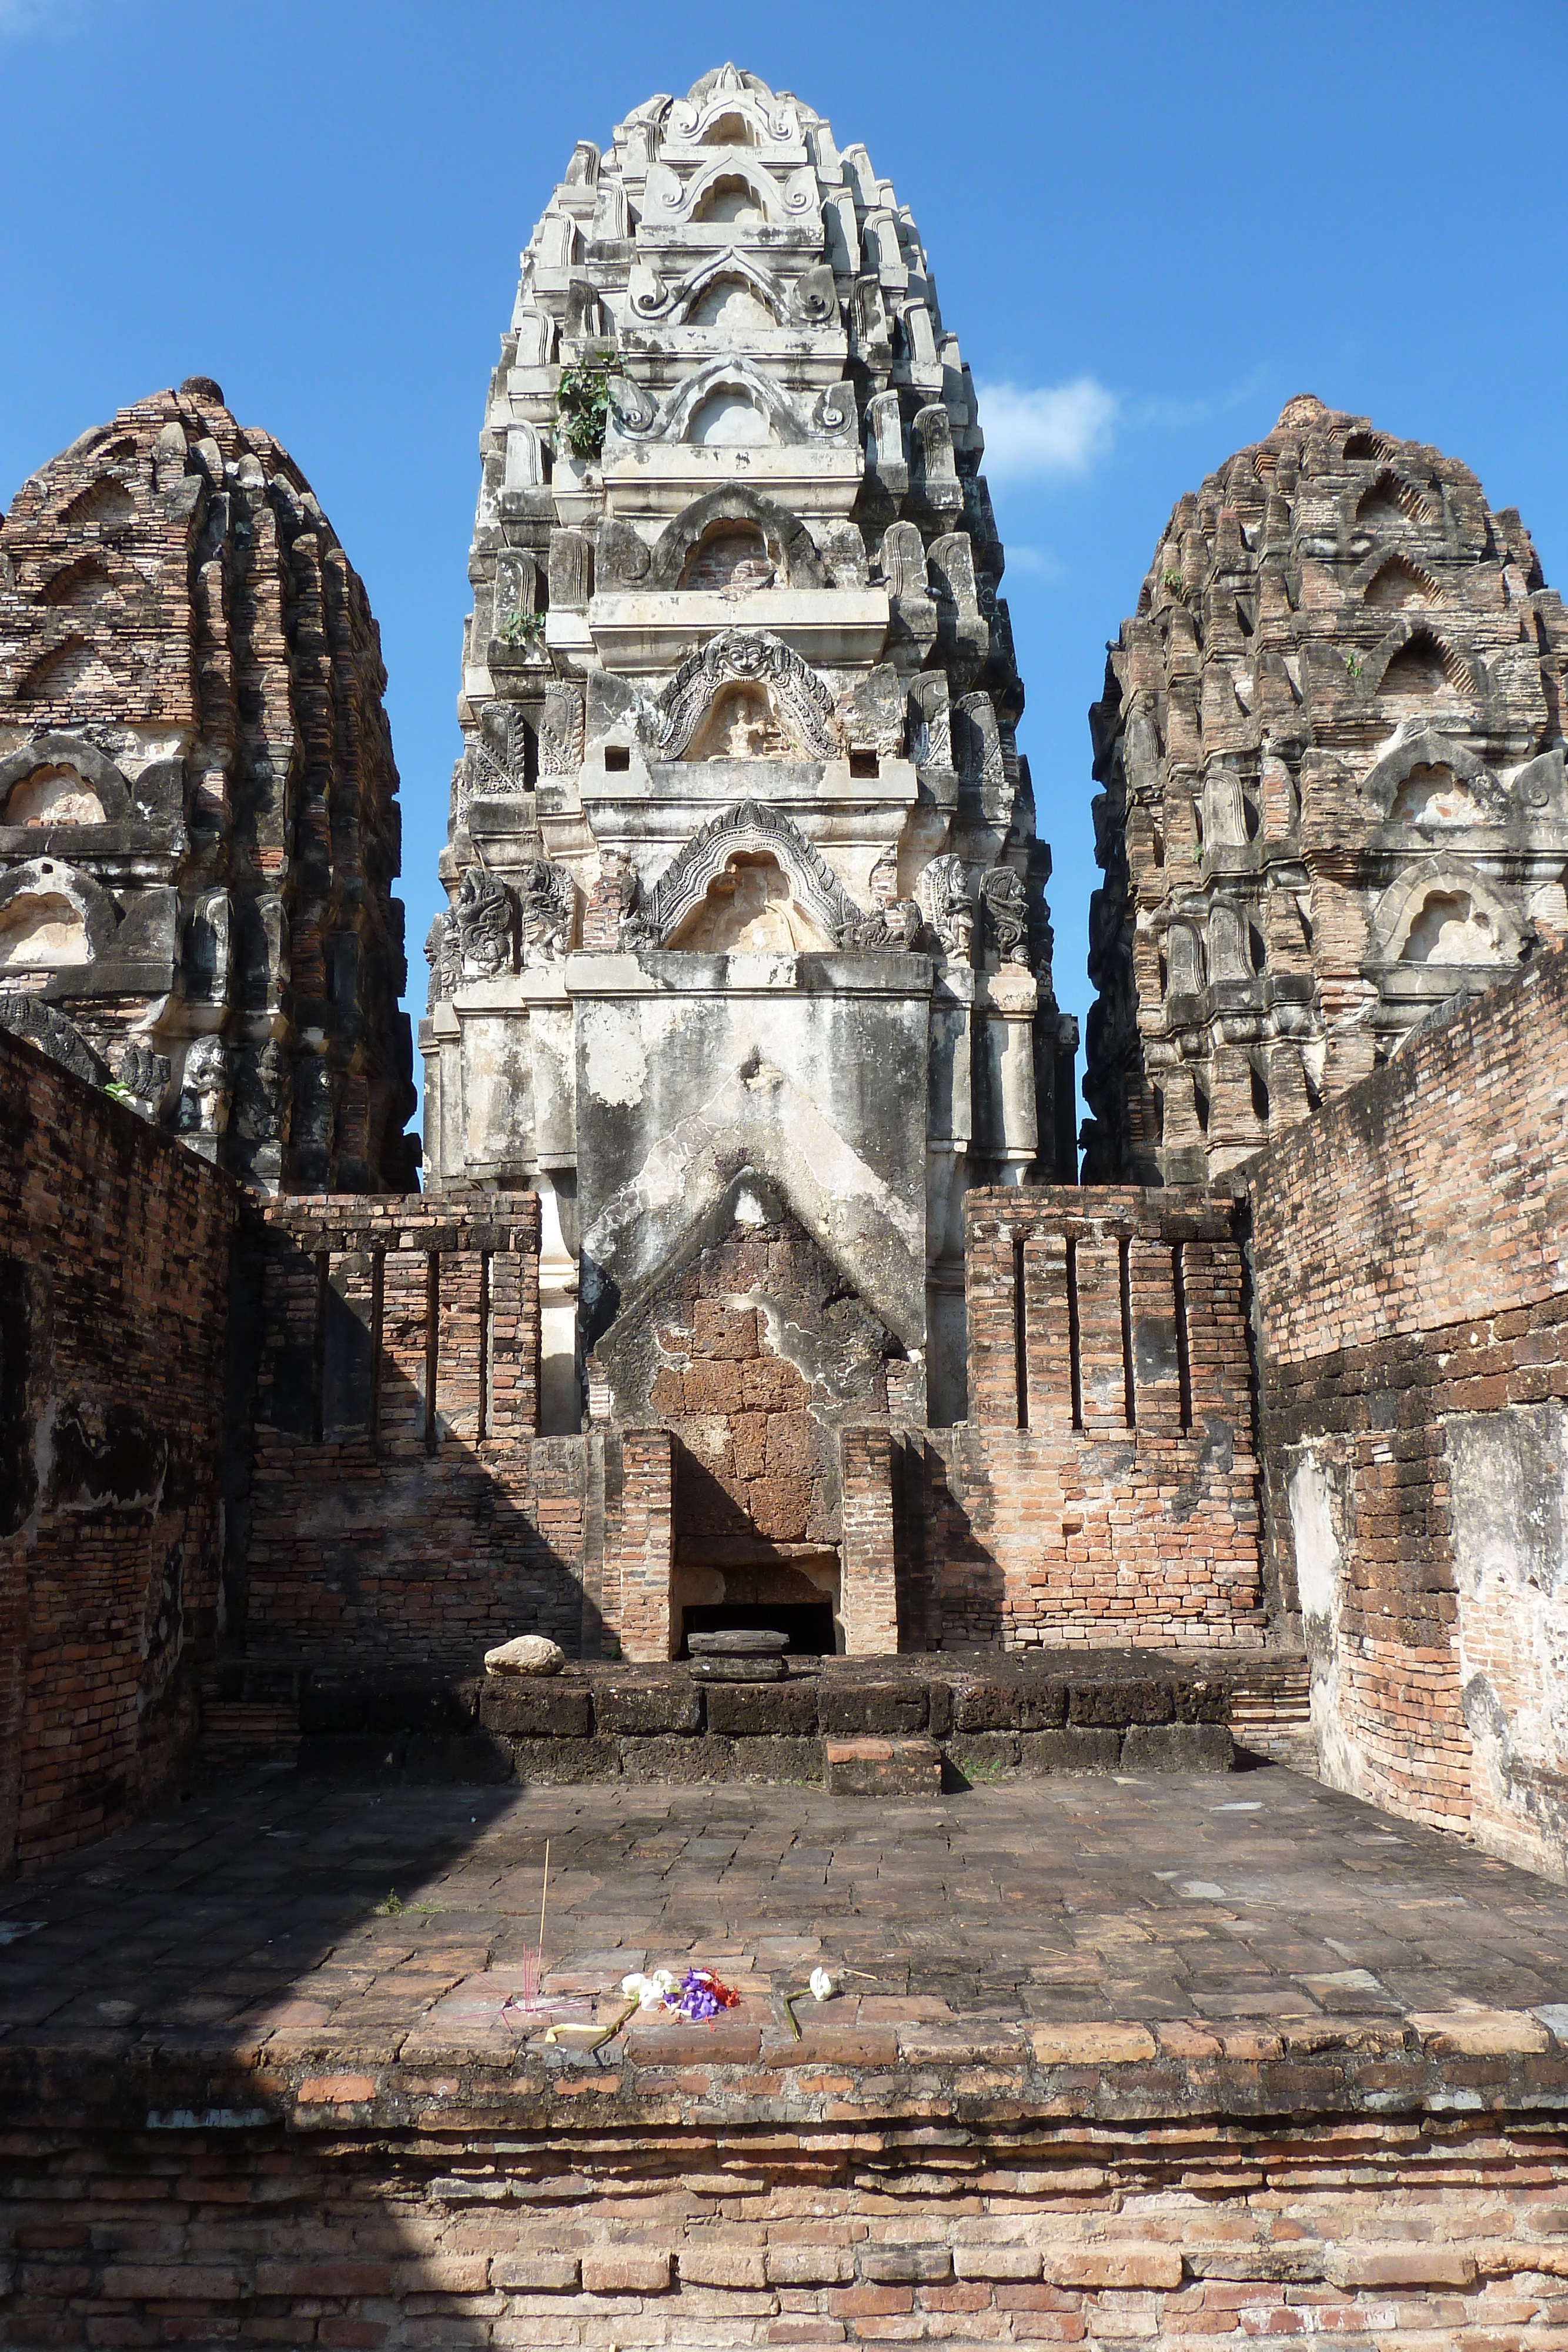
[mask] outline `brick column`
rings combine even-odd
[[[1066,1239],[1062,1232],[1032,1232],[1025,1242],[1023,1254],[1028,1425],[1031,1431],[1070,1437],[1073,1428],[1073,1367]]]
[[[539,1354],[540,1334],[539,1263],[537,1234],[522,1230],[516,1247],[491,1255],[488,1330],[489,1406],[486,1434],[495,1439],[525,1440],[538,1433],[539,1418]]]
[[[886,1426],[845,1427],[841,1433],[841,1524],[842,1531],[841,1613],[848,1654],[878,1655],[895,1654],[899,1648],[897,1614],[893,1486],[893,1440]]]
[[[1117,1240],[1087,1234],[1077,1241],[1074,1254],[1079,1321],[1082,1422],[1085,1435],[1121,1436],[1128,1428],[1120,1252]]]
[[[634,1663],[663,1663],[672,1657],[678,1643],[672,1606],[674,1439],[664,1429],[633,1429],[622,1434],[622,1487],[615,1545],[619,1571],[620,1635],[623,1657]]]
[[[1013,1223],[1009,1220],[969,1213],[966,1218],[965,1281],[967,1335],[968,1418],[977,1424],[1010,1428],[1019,1425],[1019,1390],[1016,1338],[1017,1299]]]

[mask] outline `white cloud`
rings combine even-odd
[[[1006,383],[977,386],[979,416],[986,445],[985,469],[991,480],[1042,479],[1053,475],[1081,474],[1109,449],[1122,408],[1117,395],[1089,375],[1055,387],[1030,387]]]
[[[1059,583],[1067,577],[1067,567],[1059,555],[1049,547],[1009,543],[1005,551],[1008,573],[1031,576],[1050,583]]]

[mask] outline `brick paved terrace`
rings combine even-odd
[[[641,2347],[1237,2338],[1516,2346],[1563,2341],[1568,2272],[1568,1891],[1273,1766],[1232,1774],[1060,1777],[899,1804],[794,1788],[356,1789],[278,1769],[243,1776],[6,1891],[0,1910],[0,2113],[14,2267],[0,2342]],[[714,2026],[637,2020],[594,2050],[629,1969],[713,1965],[742,1997]],[[525,2008],[547,1838],[551,1869],[542,2010]],[[791,2036],[783,2000],[821,1963],[841,1988]]]
[[[517,2014],[526,1955],[537,1942],[545,1842],[552,1846],[544,1989],[586,2020],[633,1969],[710,1962],[743,1996],[717,2029],[637,2023],[598,2053],[597,2071],[822,2056],[873,2070],[937,2046],[1072,2053],[1072,2028],[1098,2044],[1110,2020],[1185,2058],[1214,2041],[1255,2053],[1274,2035],[1315,2046],[1335,2026],[1407,2045],[1427,2017],[1475,2011],[1546,2013],[1519,2032],[1544,2050],[1557,2023],[1568,2041],[1568,1892],[1283,1769],[1228,1775],[1068,1776],[904,1804],[834,1799],[809,1788],[346,1789],[282,1770],[246,1775],[5,1891],[0,1909],[3,2052],[77,2053],[107,2067],[201,2049],[287,2076],[299,2063],[392,2072],[426,2061],[508,2063],[529,2039]],[[795,2047],[779,2000],[821,1963],[842,1981],[840,1996],[805,2018],[809,2040]]]

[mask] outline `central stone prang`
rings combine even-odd
[[[546,1431],[653,1418],[711,1457],[719,1419],[732,1453],[790,1372],[818,1424],[887,1415],[887,1370],[867,1366],[861,1391],[823,1377],[839,1306],[874,1324],[904,1410],[947,1424],[965,1412],[962,1199],[971,1185],[1072,1180],[1074,1024],[1056,1009],[1044,887],[1051,866],[1014,731],[1022,709],[975,395],[912,219],[859,145],[842,149],[811,109],[729,65],[628,115],[605,151],[580,142],[528,246],[485,415],[448,845],[440,867],[449,903],[429,932],[425,1178],[430,1192],[533,1191],[541,1197],[541,1402]],[[708,1410],[684,1341],[678,1396],[641,1378],[645,1309],[702,1254],[752,1241],[763,1224],[791,1265],[810,1247],[827,1269],[816,1322],[789,1336],[764,1311],[757,1358],[726,1358],[746,1394]],[[754,1475],[771,1532],[737,1526],[741,1564],[820,1556],[838,1544],[831,1497],[804,1498],[808,1470],[765,1457]]]

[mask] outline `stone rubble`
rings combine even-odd
[[[558,1675],[564,1665],[566,1654],[559,1645],[546,1636],[527,1634],[485,1651],[484,1670],[490,1676],[535,1678]]]

